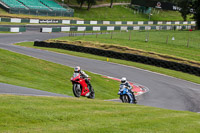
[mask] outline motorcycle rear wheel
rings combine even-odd
[[[95,98],[95,93],[93,88],[91,87],[93,86],[89,86],[89,89],[91,93],[90,94],[88,97],[88,98],[93,99]]]
[[[73,88],[72,89],[75,97],[80,97],[81,95],[81,90],[80,85],[76,84],[73,84]],[[79,86],[79,87],[78,88],[78,86]]]

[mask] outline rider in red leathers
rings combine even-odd
[[[91,84],[89,80],[88,81],[89,76],[83,71],[81,69],[79,66],[76,66],[74,69],[74,73],[79,73],[81,77],[85,79],[85,81],[90,89],[91,85]]]

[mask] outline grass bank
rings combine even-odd
[[[33,15],[15,14],[11,14],[7,12],[2,9],[0,9],[0,17],[4,17],[21,18],[25,18],[42,19],[46,20],[47,19],[54,19],[58,20],[63,19],[72,20],[99,20],[118,21],[149,21],[149,15],[136,12],[136,11],[126,6],[113,6],[113,8],[105,7],[93,8],[89,11],[84,8],[80,9],[79,7],[73,7],[74,11],[74,17],[70,17],[50,16],[37,16]],[[176,11],[166,11],[162,10],[158,11],[159,10],[153,10],[152,13],[153,14],[150,19],[152,21],[183,21],[183,20],[180,13]],[[188,16],[188,21],[192,21],[191,16]]]
[[[155,72],[161,73],[167,75],[182,79],[186,80],[200,84],[200,78],[197,76],[196,76],[189,74],[172,70],[167,69],[144,64],[133,62],[122,60],[117,59],[109,58],[109,62],[110,62],[132,66]],[[83,57],[93,59],[105,61],[108,59],[106,57],[98,56],[90,54],[83,53],[79,52],[76,52],[65,50],[60,49],[52,48],[39,47],[33,46],[33,42],[25,42],[16,44],[14,45],[18,45],[28,47],[40,49],[51,51],[57,52],[60,53],[67,54],[75,56]]]
[[[115,102],[109,102],[97,100],[80,99],[72,98],[44,97],[11,96],[0,95],[0,132],[58,132],[85,132],[100,133],[111,132],[120,133],[124,132],[128,133],[137,132],[135,133],[148,132],[177,132],[192,133],[196,133],[200,132],[200,114],[191,112],[183,111],[174,111],[157,108],[141,106],[139,105],[124,104]]]
[[[126,6],[113,6],[113,8],[108,7],[104,7],[94,8],[90,9],[90,11],[86,10],[86,8],[81,8],[83,9],[78,8],[74,8],[75,12],[75,17],[80,18],[86,20],[100,20],[119,21],[149,21],[149,15],[136,12],[136,11]],[[152,13],[153,14],[150,19],[152,21],[183,21],[183,20],[180,13],[176,11],[153,10]],[[188,15],[188,20],[192,20],[190,15],[189,17]]]
[[[49,39],[51,40],[70,41],[79,44],[77,43],[84,45],[82,46],[93,45],[92,47],[95,47],[101,44],[102,45],[107,45],[103,48],[108,50],[109,46],[114,47],[120,46],[125,47],[124,49],[118,49],[123,52],[126,48],[131,48],[132,48],[136,50],[142,50],[148,52],[143,55],[150,56],[154,54],[152,53],[156,53],[165,55],[169,55],[174,57],[186,59],[195,61],[200,62],[200,56],[199,52],[200,48],[200,38],[199,40],[200,31],[147,31],[131,31],[127,32],[120,32],[105,34],[94,35],[80,36],[68,37],[68,36],[55,39]],[[146,38],[149,38],[149,42],[145,42]],[[137,53],[140,54],[141,52]],[[174,38],[174,40],[171,39]]]
[[[72,68],[62,65],[57,64],[31,57],[15,53],[5,50],[0,49],[0,82],[26,87],[57,93],[62,94],[66,94],[72,96],[73,96],[72,87],[72,85],[70,79],[73,73],[73,68]],[[95,89],[96,98],[99,99],[109,99],[118,98],[117,91],[118,93],[119,82],[112,80],[101,77],[103,76],[97,75],[89,72],[85,72],[90,76],[91,76],[91,84],[92,84],[94,89]],[[106,84],[101,84],[104,83]]]

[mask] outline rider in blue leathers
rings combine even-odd
[[[132,90],[132,86],[130,84],[126,79],[126,77],[122,77],[120,86],[123,85],[125,85],[128,89],[130,93],[131,93],[133,97],[129,99],[131,100],[130,103],[137,103],[134,93]],[[120,93],[120,88],[118,94],[119,96]]]

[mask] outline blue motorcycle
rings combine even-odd
[[[125,85],[120,85],[120,89],[119,93],[121,101],[124,103],[134,103],[133,99],[133,95],[132,94],[129,90]]]

